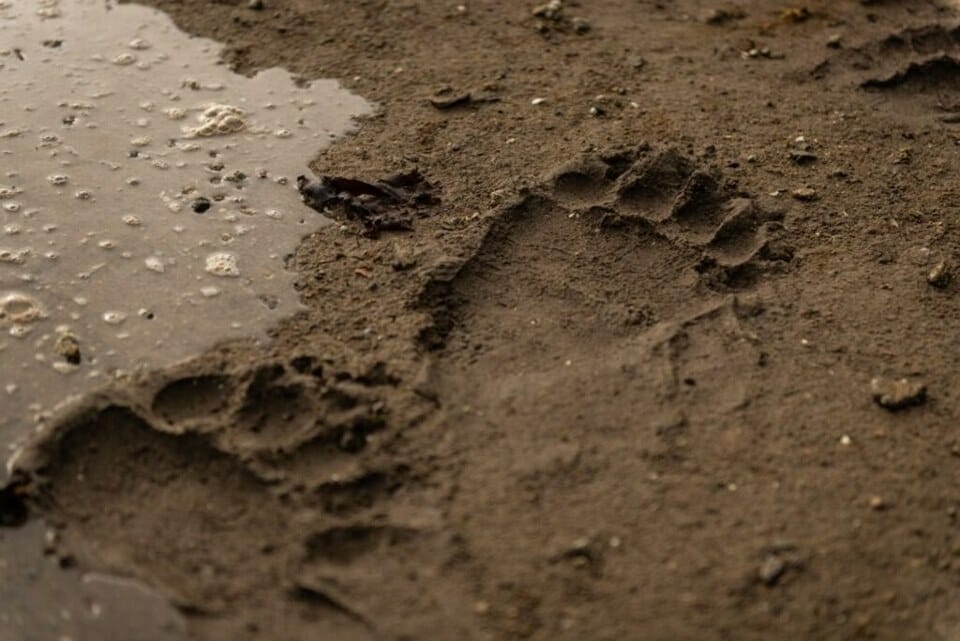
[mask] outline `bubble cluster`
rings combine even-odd
[[[37,321],[45,317],[41,304],[31,296],[18,292],[8,292],[0,294],[0,322],[5,321],[14,324],[29,324]]]
[[[231,277],[235,278],[240,276],[240,272],[236,256],[227,252],[216,252],[207,256],[205,268],[207,272],[216,276],[225,277]]]
[[[23,265],[27,260],[31,252],[30,248],[11,249],[0,247],[0,263],[7,263],[17,265]]]
[[[200,126],[192,127],[185,127],[183,130],[186,135],[201,137],[224,135],[235,133],[245,130],[248,126],[244,110],[236,106],[221,104],[210,104],[199,117]]]

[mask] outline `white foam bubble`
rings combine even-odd
[[[102,314],[103,321],[112,325],[118,325],[122,323],[126,320],[128,315],[122,311],[108,310]]]
[[[209,273],[221,277],[240,277],[240,272],[237,258],[234,254],[227,252],[216,252],[207,256],[205,263],[205,270]]]
[[[246,129],[248,125],[244,110],[233,105],[219,104],[214,103],[207,106],[198,118],[200,124],[195,127],[183,127],[184,134],[197,137],[222,136],[240,132]]]
[[[27,294],[15,291],[8,291],[0,295],[0,320],[18,324],[27,324],[35,322],[46,317],[43,308],[38,300]]]
[[[165,272],[166,267],[162,259],[158,257],[154,256],[148,256],[144,261],[146,267],[150,270],[159,273]]]

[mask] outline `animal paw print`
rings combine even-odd
[[[738,268],[757,258],[769,247],[775,231],[779,230],[782,213],[763,211],[751,199],[734,197],[722,187],[716,175],[700,168],[692,161],[673,150],[656,151],[642,148],[636,152],[586,158],[556,172],[552,179],[556,199],[578,216],[599,217],[600,228],[612,228],[627,224],[646,226],[648,232],[663,237],[674,245],[703,250],[703,261],[730,269]]]
[[[944,122],[960,122],[960,27],[948,27],[939,23],[908,28],[892,33],[884,38],[846,49],[818,65],[813,71],[813,77],[820,80],[834,75],[846,83],[855,83],[868,92],[882,92],[895,103],[923,101],[929,109],[940,113],[940,120]]]
[[[784,269],[793,253],[779,241],[782,213],[764,210],[753,201],[733,193],[716,174],[675,151],[644,146],[637,149],[587,155],[558,169],[521,199],[501,210],[476,255],[457,272],[435,283],[424,298],[437,321],[423,337],[426,348],[440,348],[454,327],[470,328],[459,336],[483,346],[491,336],[530,334],[520,328],[538,327],[543,347],[581,342],[587,337],[604,340],[631,333],[689,312],[699,290],[722,294],[751,288],[768,271]]]
[[[380,586],[384,570],[406,577],[409,554],[433,543],[422,531],[433,527],[430,520],[393,511],[394,496],[415,486],[409,466],[395,459],[383,461],[373,445],[376,433],[387,428],[385,390],[398,384],[382,363],[351,371],[307,355],[284,362],[269,362],[250,369],[197,371],[185,365],[136,391],[125,391],[99,405],[79,411],[43,444],[38,460],[45,472],[42,501],[95,551],[81,562],[92,568],[111,564],[160,588],[193,611],[215,614],[229,611],[232,602],[251,604],[274,603],[303,620],[304,636],[290,636],[295,641],[317,638],[371,639],[375,621],[403,617],[400,593],[416,587],[398,580]],[[188,545],[180,540],[185,530],[193,537]],[[109,558],[100,558],[98,550],[111,550]]]
[[[340,486],[353,481],[366,486],[365,469],[357,464],[356,456],[366,450],[369,440],[387,425],[386,407],[381,391],[395,385],[382,364],[373,365],[368,372],[352,375],[302,355],[285,364],[274,361],[234,375],[218,373],[174,377],[158,387],[145,417],[161,431],[203,433],[222,451],[238,459],[255,474],[274,483],[297,479],[296,484],[315,488],[331,477],[341,479]]]

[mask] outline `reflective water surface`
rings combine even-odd
[[[285,71],[273,68],[249,78],[233,73],[219,61],[220,45],[181,33],[163,13],[136,5],[110,5],[101,0],[0,0],[0,408],[0,446],[10,450],[61,403],[138,369],[171,365],[229,337],[256,336],[300,305],[283,259],[323,220],[301,204],[293,183],[315,153],[352,128],[354,116],[368,112],[370,106],[332,81],[297,82]]]

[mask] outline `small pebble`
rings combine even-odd
[[[930,285],[939,289],[946,288],[950,283],[952,279],[952,272],[949,263],[945,260],[940,260],[930,271],[927,276],[927,281]]]
[[[562,10],[562,0],[550,0],[550,1],[542,5],[535,7],[532,12],[534,16],[552,20],[559,18]]]
[[[817,161],[817,155],[807,150],[795,150],[790,152],[789,156],[792,162],[798,165],[807,165]]]
[[[926,399],[927,390],[923,383],[911,381],[906,378],[895,380],[880,378],[874,378],[871,382],[871,390],[874,401],[883,408],[893,411],[924,403]]]
[[[721,8],[715,8],[707,11],[702,15],[702,21],[707,24],[714,25],[721,25],[733,20],[741,19],[746,16],[742,11],[738,10],[725,9]]]
[[[793,190],[791,193],[792,197],[797,200],[807,202],[818,200],[818,194],[815,189],[808,187],[803,187]]]
[[[787,568],[786,563],[782,559],[775,555],[771,554],[766,557],[759,570],[759,578],[766,586],[773,586],[778,582],[785,572]]]

